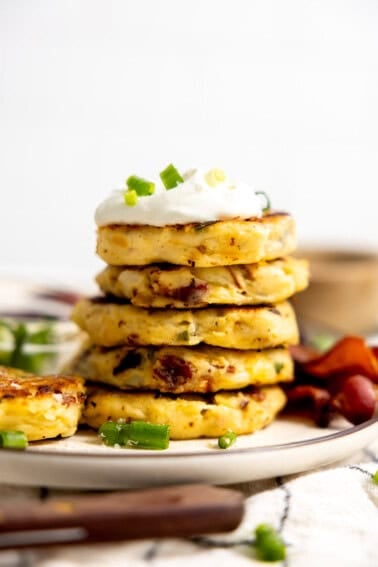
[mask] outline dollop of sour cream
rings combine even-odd
[[[198,169],[190,171],[183,175],[184,182],[169,190],[165,189],[161,181],[156,182],[154,195],[139,197],[136,206],[129,206],[125,203],[124,196],[125,190],[116,190],[100,204],[95,213],[95,221],[98,226],[104,226],[114,224],[135,224],[157,226],[205,222],[239,218],[243,219],[262,216],[264,204],[264,199],[253,190],[249,185],[242,183],[235,183],[226,177],[225,179],[214,186],[208,183],[206,173]]]

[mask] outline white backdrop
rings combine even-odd
[[[180,168],[221,166],[234,176],[270,193],[276,208],[290,210],[296,215],[301,243],[378,248],[378,2],[374,0],[275,0],[0,0],[0,232],[2,269],[17,270],[41,269],[62,273],[69,271],[91,275],[101,263],[94,256],[95,229],[92,215],[96,204],[131,173],[153,176],[171,160]]]

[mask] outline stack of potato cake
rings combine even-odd
[[[109,265],[96,277],[103,294],[100,298],[82,300],[74,307],[73,320],[88,334],[88,341],[70,368],[92,382],[82,420],[96,429],[106,420],[139,420],[169,424],[171,439],[217,437],[231,430],[237,434],[250,433],[267,425],[284,406],[286,399],[279,383],[293,380],[293,366],[288,347],[298,342],[298,331],[294,312],[287,299],[308,285],[307,262],[288,256],[296,246],[294,221],[289,214],[267,212],[263,217],[246,220],[230,220],[159,227],[144,225],[110,225],[99,227],[97,253]]]

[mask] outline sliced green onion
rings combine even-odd
[[[265,205],[262,210],[263,210],[264,213],[269,211],[271,208],[271,204],[270,200],[268,196],[265,192],[261,191],[258,191],[254,193],[257,195],[261,195],[264,197],[265,201]]]
[[[27,352],[27,345],[47,345],[54,344],[54,335],[51,323],[47,323],[34,332],[32,332],[27,324],[21,322],[0,320],[0,330],[1,340],[5,336],[4,342],[10,341],[12,346],[0,350],[0,364],[7,366],[13,367],[36,373],[45,372],[47,364],[53,360],[56,356],[56,352],[52,349],[46,352],[35,349],[35,352]]]
[[[216,168],[214,168],[209,171],[204,176],[206,181],[211,187],[215,187],[220,184],[224,182],[227,176],[223,170]]]
[[[374,483],[378,485],[378,470],[372,475],[372,479]]]
[[[120,443],[120,431],[122,425],[116,422],[108,421],[101,425],[98,432],[104,443],[109,446],[113,446]]]
[[[134,206],[136,205],[138,200],[138,196],[135,190],[128,190],[128,191],[124,193],[124,198],[126,205],[130,206]]]
[[[169,444],[169,425],[156,424],[140,421],[133,421],[129,424],[125,424],[121,429],[120,436],[120,445],[129,445],[134,447],[146,449],[163,450],[168,448]]]
[[[274,365],[275,371],[278,375],[284,367],[285,366],[284,363],[280,362],[275,362]]]
[[[260,524],[255,529],[255,548],[257,557],[263,561],[272,562],[285,559],[286,555],[286,547],[284,541],[275,529],[269,525],[265,524]]]
[[[130,423],[123,423],[108,421],[101,426],[98,432],[104,443],[109,446],[119,445],[145,449],[151,449],[158,450],[167,449],[169,445],[169,425],[155,424],[142,421],[133,421]]]
[[[259,524],[255,529],[255,545],[259,545],[263,539],[267,536],[273,534],[271,533],[276,533],[275,529],[270,525],[268,524]]]
[[[184,330],[176,335],[177,340],[183,341],[187,341],[186,342],[190,340],[190,334],[188,330]]]
[[[226,449],[228,448],[236,442],[237,436],[233,431],[230,431],[225,434],[219,437],[218,440],[218,447],[222,449]]]
[[[134,190],[138,196],[145,196],[152,195],[155,190],[155,185],[154,183],[144,179],[137,176],[130,176],[126,181],[127,188],[130,190]]]
[[[23,431],[11,430],[2,430],[0,433],[0,448],[21,450],[25,449],[28,445],[28,441],[26,436]]]
[[[184,182],[183,178],[175,167],[171,163],[160,173],[160,177],[164,185],[167,190],[175,188],[179,184]]]

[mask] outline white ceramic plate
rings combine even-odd
[[[319,429],[309,422],[281,417],[264,430],[252,435],[240,436],[234,446],[227,450],[218,450],[215,440],[172,441],[168,450],[160,452],[109,448],[102,445],[94,432],[83,431],[68,439],[49,441],[32,445],[24,452],[0,450],[0,482],[14,484],[75,488],[100,489],[130,488],[189,482],[206,482],[216,484],[224,484],[244,482],[305,471],[347,458],[365,446],[378,436],[378,421],[374,419],[354,428],[344,420],[335,421],[330,429]],[[66,318],[70,312],[72,298],[63,291],[18,279],[0,278],[0,312],[14,314],[30,309],[30,305],[40,313]]]
[[[215,440],[172,441],[167,451],[145,451],[133,449],[114,449],[102,445],[95,433],[84,431],[68,439],[49,441],[32,445],[24,452],[0,450],[0,482],[33,486],[43,486],[96,489],[131,488],[190,482],[202,482],[221,484],[245,482],[304,471],[345,459],[364,447],[378,437],[378,420],[374,419],[354,427],[342,420],[335,422],[332,428],[320,429],[303,420],[281,417],[264,430],[252,435],[240,436],[234,446],[226,450],[217,449]]]

